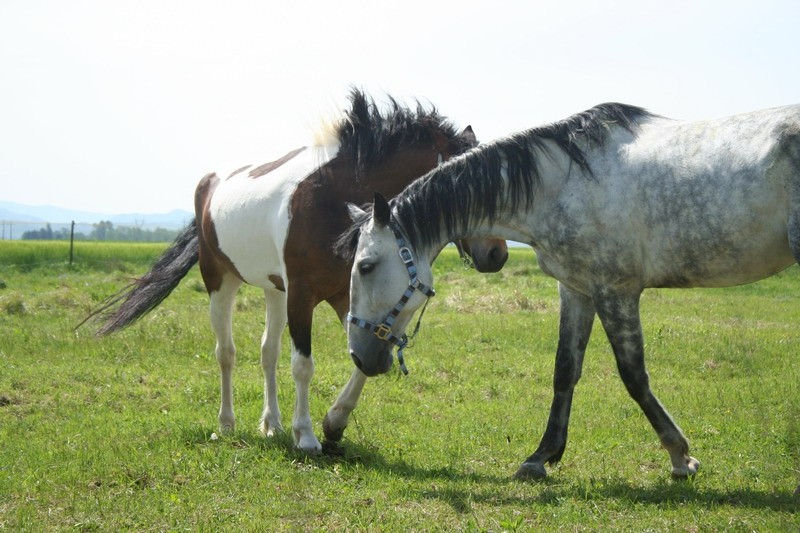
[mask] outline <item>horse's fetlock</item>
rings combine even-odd
[[[660,438],[660,442],[663,448],[667,450],[672,455],[688,456],[689,448],[688,441],[681,435],[662,435]]]
[[[271,420],[271,421],[266,418],[261,420],[259,427],[260,432],[266,437],[270,438],[274,436],[283,432],[283,428],[280,420]]]

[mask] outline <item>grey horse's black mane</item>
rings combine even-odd
[[[401,146],[419,143],[434,144],[436,140],[435,133],[442,133],[452,142],[455,153],[460,153],[472,147],[471,141],[459,135],[452,123],[438,113],[434,106],[427,107],[418,101],[415,110],[403,105],[391,96],[387,96],[389,110],[382,112],[372,99],[359,89],[352,88],[349,97],[351,106],[334,130],[340,142],[339,153],[348,153],[357,164],[357,177],[381,162]]]
[[[529,208],[540,180],[536,154],[548,149],[546,141],[554,142],[586,175],[593,175],[585,156],[585,149],[604,145],[610,127],[615,125],[634,133],[642,122],[654,116],[640,107],[616,103],[605,103],[561,121],[523,131],[476,148],[435,169],[413,182],[391,201],[394,215],[414,249],[431,246],[440,236],[443,229],[451,239],[462,236],[471,220],[484,219],[493,222],[501,204],[513,210],[522,204]],[[336,243],[337,253],[352,260],[361,226],[372,216],[369,208]],[[511,204],[503,204],[502,194],[504,187],[501,169],[504,165],[508,178],[508,200]]]

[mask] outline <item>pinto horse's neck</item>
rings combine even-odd
[[[343,204],[347,202],[358,204],[366,203],[372,200],[373,195],[376,191],[388,197],[398,194],[409,182],[409,176],[419,176],[424,174],[436,165],[438,154],[429,148],[424,149],[411,147],[402,149],[382,164],[365,172],[360,171],[357,162],[348,154],[342,154],[321,168],[316,176],[309,177],[312,186],[325,188],[323,192],[327,200]]]

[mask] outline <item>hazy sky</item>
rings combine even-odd
[[[413,97],[429,101],[461,127],[471,124],[484,142],[511,132],[559,119],[604,101],[630,102],[674,118],[702,119],[800,101],[800,1],[560,1],[344,1],[122,1],[0,0],[0,200],[111,213],[191,209],[195,184],[205,173],[276,158],[308,142],[318,121],[344,108],[349,85],[363,87],[380,101],[387,92],[409,102]]]

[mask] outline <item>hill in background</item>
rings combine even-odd
[[[76,233],[90,234],[99,222],[109,222],[118,227],[133,227],[149,230],[160,228],[170,230],[180,230],[192,220],[194,213],[178,209],[166,213],[148,214],[139,213],[107,214],[73,210],[52,206],[31,206],[12,202],[0,201],[0,239],[20,239],[25,232],[41,230],[49,224],[54,231],[61,231],[69,228],[74,220]]]

